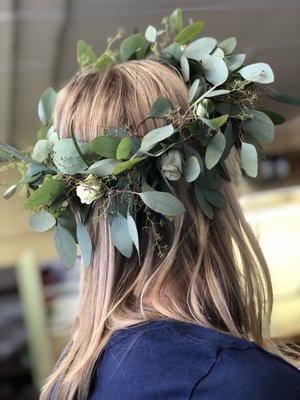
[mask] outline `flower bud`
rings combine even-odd
[[[182,162],[181,153],[177,150],[170,150],[162,155],[161,160],[161,171],[163,176],[172,181],[175,181],[180,179],[182,170]]]
[[[95,177],[94,176],[90,174],[83,182],[76,187],[76,193],[78,197],[79,197],[82,204],[90,204],[101,196],[100,191],[101,186],[98,184],[94,184],[97,182]]]

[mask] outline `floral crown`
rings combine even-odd
[[[214,37],[201,37],[204,23],[200,21],[191,21],[183,28],[182,10],[178,8],[167,18],[162,19],[163,29],[159,30],[152,26],[147,27],[145,34],[137,33],[125,39],[118,50],[112,49],[116,40],[120,38],[121,34],[109,39],[107,49],[99,58],[87,43],[80,40],[77,47],[78,63],[82,71],[101,71],[116,63],[136,59],[151,59],[163,62],[179,72],[188,87],[188,110],[184,114],[178,109],[174,109],[167,98],[159,96],[149,110],[148,118],[160,118],[166,125],[149,132],[140,140],[130,126],[124,127],[109,126],[102,133],[89,143],[78,140],[76,133],[72,130],[70,138],[60,139],[51,122],[57,96],[53,88],[47,89],[42,95],[38,105],[38,115],[44,126],[38,131],[36,144],[31,152],[23,152],[7,144],[0,144],[0,156],[9,162],[5,165],[17,165],[23,177],[7,189],[3,196],[8,199],[21,187],[26,189],[25,208],[34,212],[29,221],[29,226],[39,233],[54,228],[54,243],[62,261],[68,267],[72,267],[76,260],[78,243],[85,267],[91,265],[92,251],[92,242],[85,224],[94,206],[99,206],[111,225],[111,234],[114,245],[125,257],[130,258],[134,248],[139,256],[139,231],[137,221],[137,214],[144,211],[146,224],[156,215],[162,220],[184,213],[186,208],[176,196],[174,188],[174,181],[184,180],[192,186],[200,208],[207,218],[214,219],[215,208],[226,208],[226,200],[221,192],[222,182],[230,179],[225,162],[232,148],[236,148],[243,172],[251,177],[256,177],[258,169],[258,160],[265,157],[260,143],[274,140],[274,124],[284,123],[284,118],[272,111],[263,110],[260,106],[261,98],[267,96],[279,101],[292,103],[294,99],[266,87],[275,79],[269,64],[259,63],[243,66],[246,54],[233,54],[237,43],[235,38],[231,37],[219,42]],[[77,199],[80,214],[75,213],[71,205]],[[197,142],[197,149],[191,144]]]

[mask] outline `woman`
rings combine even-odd
[[[71,341],[43,390],[41,399],[99,399],[103,400],[148,399],[184,399],[293,400],[300,399],[300,375],[296,368],[286,361],[268,336],[272,303],[272,289],[268,269],[258,244],[241,211],[231,183],[227,179],[221,188],[228,201],[227,208],[218,208],[212,221],[205,217],[188,185],[180,181],[176,182],[176,191],[187,212],[165,223],[161,230],[164,236],[164,253],[161,258],[156,249],[154,227],[140,231],[140,263],[134,258],[127,259],[113,246],[109,223],[106,218],[90,218],[88,227],[94,244],[92,267],[83,271],[80,306]],[[147,132],[164,124],[161,118],[147,118],[149,108],[159,95],[164,95],[183,115],[188,107],[186,86],[181,77],[168,67],[156,61],[141,60],[124,62],[100,72],[78,73],[60,93],[55,113],[55,128],[61,137],[69,137],[72,123],[81,140],[90,141],[107,126],[130,126],[140,138]],[[237,175],[235,162],[229,167],[231,176]]]

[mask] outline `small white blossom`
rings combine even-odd
[[[180,179],[182,170],[182,161],[180,152],[177,150],[171,150],[161,156],[161,169],[163,176],[172,181],[175,181]]]
[[[79,197],[82,204],[91,204],[94,200],[98,199],[101,195],[99,191],[100,191],[100,186],[96,184],[94,184],[95,180],[94,176],[93,175],[89,175],[83,182],[76,187],[76,193],[78,197]]]

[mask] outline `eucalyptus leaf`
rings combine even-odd
[[[150,191],[145,192],[139,193],[139,195],[145,204],[151,209],[163,215],[168,216],[173,216],[182,214],[186,211],[183,205],[174,195],[166,192]]]
[[[77,60],[81,70],[83,70],[89,67],[94,65],[95,62],[96,64],[97,58],[90,45],[83,40],[79,40],[77,43]]]
[[[178,44],[180,43],[173,43],[170,45],[161,52],[160,55],[161,58],[166,60],[170,62],[170,63],[175,62],[179,62],[182,55],[182,53],[181,46]]]
[[[231,124],[228,124],[225,129],[224,134],[224,136],[226,141],[226,145],[222,155],[221,160],[226,160],[235,142],[236,137],[232,126]]]
[[[182,9],[180,8],[176,8],[172,13],[169,18],[169,24],[172,32],[178,33],[181,30],[183,26],[183,16]]]
[[[174,133],[174,129],[172,124],[166,126],[154,129],[148,133],[143,137],[139,151],[140,152],[148,152],[160,142],[169,137]]]
[[[75,174],[84,169],[88,166],[87,164],[78,153],[78,152],[72,138],[63,138],[56,142],[53,147],[53,161],[58,170],[62,173],[71,175]],[[90,153],[90,148],[89,143],[85,142],[78,142],[78,146],[80,147],[82,154],[86,154]]]
[[[154,118],[155,117],[164,117],[168,115],[171,111],[172,110],[172,106],[169,100],[164,97],[160,95],[152,105],[149,112],[149,116]]]
[[[198,61],[202,61],[204,57],[210,54],[214,49],[217,43],[216,39],[209,37],[205,37],[195,41],[188,45],[183,54],[185,57]]]
[[[234,54],[236,55],[232,55],[225,58],[225,62],[230,73],[236,70],[242,66],[246,58],[246,55],[244,54]]]
[[[219,47],[224,51],[225,55],[228,55],[232,53],[235,48],[237,44],[237,41],[235,37],[230,37],[218,43],[218,47]]]
[[[214,212],[213,208],[209,202],[206,199],[204,195],[204,191],[202,187],[198,184],[198,182],[197,180],[194,184],[194,190],[196,198],[201,209],[204,214],[210,219],[212,219],[214,216]]]
[[[87,169],[83,171],[80,172],[83,174],[92,174],[99,177],[104,177],[113,174],[114,169],[119,165],[121,164],[121,161],[113,159],[102,159],[104,160],[97,161],[93,164]]]
[[[32,158],[38,162],[43,163],[41,162],[45,161],[48,156],[50,152],[52,147],[48,140],[49,139],[41,139],[36,142],[36,143],[32,153]]]
[[[151,25],[146,29],[145,36],[146,40],[151,43],[155,43],[156,41],[157,35],[157,31],[155,27]]]
[[[141,156],[143,157],[138,157],[122,162],[114,167],[113,171],[112,172],[113,175],[118,175],[123,172],[131,169],[146,158],[145,156]]]
[[[256,138],[259,142],[268,143],[272,142],[274,138],[275,134],[274,124],[270,118],[264,113],[260,111],[256,110],[251,110],[251,115],[252,113],[253,118],[248,120],[244,123],[244,130],[251,135]]]
[[[213,56],[216,56],[221,58],[224,59],[225,55],[224,51],[219,47],[216,47],[214,51],[210,54]]]
[[[117,160],[121,160],[129,158],[130,154],[131,156],[133,146],[132,139],[131,137],[126,137],[122,139],[121,139],[120,143],[119,143],[117,148],[116,155]]]
[[[220,159],[225,148],[226,142],[225,138],[222,132],[218,131],[212,138],[208,144],[205,154],[205,162],[207,169],[211,169],[217,164]]]
[[[42,210],[35,213],[30,217],[29,221],[29,225],[31,229],[38,232],[42,232],[46,231],[50,229],[56,224],[56,220],[53,216],[52,214],[45,210]]]
[[[65,227],[58,223],[55,229],[54,238],[54,243],[57,251],[60,257],[60,259],[68,268],[72,268],[75,265],[77,254],[76,242],[71,234]]]
[[[254,145],[250,143],[243,142],[241,146],[240,156],[241,166],[248,176],[253,177],[253,178],[257,176],[258,168],[258,160],[257,153],[256,149]]]
[[[89,267],[91,263],[92,253],[92,243],[89,232],[88,231],[83,223],[79,220],[77,222],[76,232],[78,243],[81,251],[84,267]]]
[[[202,60],[203,72],[204,77],[212,84],[215,85],[220,85],[226,81],[228,77],[228,70],[226,65],[223,59],[220,58],[215,56],[205,55]]]
[[[272,121],[274,125],[280,125],[287,121],[286,120],[282,115],[271,110],[262,109],[258,110],[261,111],[265,113]]]
[[[116,137],[112,136],[98,136],[90,143],[90,147],[93,152],[103,157],[108,158],[116,158],[116,154],[118,146],[120,142],[120,139]]]
[[[11,185],[4,193],[3,196],[5,199],[9,199],[10,198],[16,193],[18,186],[17,184],[15,184]]]
[[[190,73],[190,69],[188,59],[184,56],[182,56],[180,60],[180,66],[182,75],[185,82],[187,82],[189,81]]]
[[[185,180],[189,183],[195,181],[198,177],[201,171],[201,168],[197,157],[193,155],[187,158],[185,167],[184,168],[184,172]]]
[[[300,104],[300,98],[289,94],[284,93],[274,90],[272,90],[272,91],[266,94],[266,96],[278,102],[286,104],[299,106]]]
[[[264,63],[255,63],[244,67],[240,70],[238,71],[241,76],[246,80],[251,82],[255,82],[265,84],[272,83],[274,80],[274,74],[271,68],[268,64]]]
[[[225,208],[227,204],[227,202],[226,200],[220,191],[216,190],[205,189],[204,188],[203,193],[208,202],[214,206],[220,208]]]
[[[59,197],[66,191],[67,183],[63,180],[58,179],[50,178],[43,183],[38,189],[31,193],[30,197],[26,200],[25,205],[25,209],[33,209],[37,208],[41,206],[49,206]]]
[[[38,140],[48,139],[47,138],[47,134],[48,128],[49,127],[45,126],[41,128],[40,128],[37,133],[37,136]]]
[[[230,94],[230,90],[224,89],[220,89],[218,90],[214,90],[207,93],[205,97],[208,98],[215,97],[228,94],[229,92]]]
[[[116,126],[109,126],[105,128],[104,133],[107,136],[112,136],[121,139],[125,137],[128,137],[128,132],[125,128]]]
[[[202,33],[204,26],[204,22],[202,21],[197,21],[183,28],[175,37],[174,41],[181,44],[182,45],[189,43],[196,39]]]
[[[8,144],[0,143],[0,151],[2,151],[2,157],[7,158],[6,153],[7,153],[11,156],[26,163],[31,164],[40,165],[40,163],[29,156],[23,152]]]
[[[132,216],[130,215],[127,216],[128,231],[132,241],[139,255],[140,252],[139,249],[139,237],[137,228],[136,223]]]
[[[203,117],[201,117],[201,121],[203,121],[210,129],[217,130],[223,125],[225,124],[228,119],[229,115],[227,114],[211,119],[207,119]]]
[[[149,43],[144,36],[140,33],[137,33],[127,38],[123,41],[121,45],[120,50],[121,57],[123,61],[128,61],[129,59],[136,58],[140,59],[141,58],[145,58],[146,55],[149,47]]]
[[[121,214],[119,212],[113,219],[111,226],[111,230],[112,240],[115,246],[120,252],[122,254],[126,257],[128,258],[131,256],[133,247],[132,244],[133,243],[129,232],[127,219]]]
[[[50,123],[54,110],[55,105],[57,100],[57,94],[53,88],[51,87],[50,87],[44,91],[41,96],[41,98],[38,104],[38,113],[40,120],[45,124],[43,125],[47,125]]]
[[[188,94],[188,102],[191,103],[194,99],[198,90],[200,82],[199,78],[198,80],[197,78],[193,83],[189,89]]]

